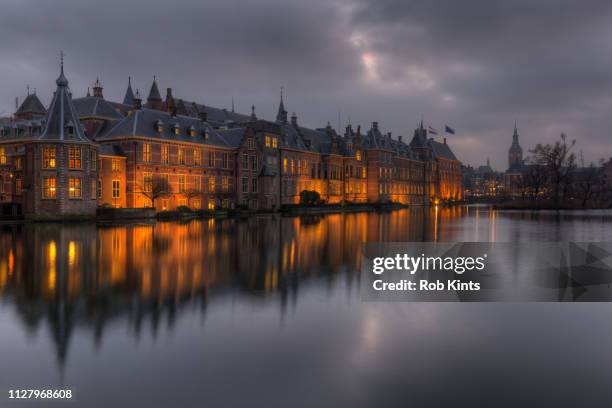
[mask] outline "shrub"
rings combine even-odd
[[[321,200],[320,195],[318,192],[310,190],[304,190],[300,192],[300,204],[305,205],[317,205],[321,203]]]
[[[177,211],[180,212],[184,213],[187,212],[191,212],[191,209],[187,206],[181,205],[176,208]]]

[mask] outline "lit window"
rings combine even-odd
[[[361,161],[361,151],[357,150],[355,154],[355,157],[357,161]]]
[[[265,146],[269,148],[272,147],[271,138],[270,136],[266,135],[265,138]]]
[[[288,163],[288,159],[287,158],[283,158],[283,173],[286,174],[287,172]]]
[[[82,198],[81,197],[81,179],[78,177],[69,177],[69,198],[74,199]]]
[[[23,188],[23,182],[21,178],[17,178],[15,181],[15,192],[17,195],[21,195]]]
[[[15,160],[15,169],[20,170],[22,167],[22,158],[20,157],[16,157]]]
[[[74,169],[80,169],[81,167],[81,149],[82,148],[73,146],[74,147],[69,147],[69,168]]]
[[[0,149],[0,164],[3,165],[7,163],[6,149],[3,147],[1,148]]]
[[[222,179],[222,188],[223,192],[228,192],[229,188],[229,179],[227,176],[223,176]]]
[[[181,198],[177,200],[177,205],[180,206],[185,206],[186,208],[187,204],[187,200],[185,198]]]
[[[146,162],[150,162],[151,160],[151,145],[148,143],[143,143],[143,161]]]
[[[178,189],[179,193],[184,193],[185,191],[185,175],[179,175],[178,178]]]
[[[274,137],[272,139],[272,148],[277,148],[278,146],[278,139]]]
[[[194,209],[198,210],[201,209],[201,200],[199,199],[194,199],[192,203]]]
[[[115,198],[120,198],[120,180],[112,180],[112,198],[117,199]]]
[[[119,159],[112,159],[111,163],[111,167],[112,171],[119,171],[120,166]]]
[[[208,209],[210,210],[214,210],[215,208],[215,200],[213,199],[209,199],[208,204]]]
[[[215,176],[209,176],[209,181],[208,185],[209,189],[209,192],[215,192],[216,189]]]
[[[165,164],[168,164],[169,162],[169,147],[166,145],[162,145],[161,148],[161,162]]]
[[[54,177],[45,177],[43,180],[43,198],[52,199],[56,198],[56,178]]]
[[[185,163],[185,158],[184,149],[182,148],[178,148],[178,162],[180,165],[184,165]]]
[[[44,147],[43,148],[43,162],[42,167],[45,168],[55,168],[56,166],[56,150],[55,146],[46,146]]]
[[[208,166],[211,167],[215,167],[215,158],[214,153],[213,151],[209,151],[208,154]]]
[[[152,190],[153,185],[152,181],[152,177],[151,173],[143,173],[143,190],[146,192],[151,192]]]
[[[194,165],[199,166],[201,165],[201,150],[199,149],[194,149],[193,153],[194,161]]]

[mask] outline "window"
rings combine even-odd
[[[21,178],[16,178],[15,183],[15,194],[17,195],[21,195],[23,188],[23,182]]]
[[[186,208],[187,204],[187,199],[183,198],[179,198],[177,201],[177,205],[180,206],[185,206]]]
[[[291,161],[291,175],[294,175],[295,171],[295,163],[293,159]]]
[[[112,180],[112,198],[115,199],[120,198],[120,180]]]
[[[184,149],[182,148],[178,148],[178,164],[183,165],[185,164],[185,158]]]
[[[56,197],[56,178],[54,177],[45,177],[43,180],[43,198],[50,199],[55,199]]]
[[[143,143],[143,161],[146,162],[150,162],[151,160],[151,145],[148,143]]]
[[[257,178],[252,178],[251,182],[252,186],[252,190],[251,188],[252,193],[257,193],[257,189],[258,185],[257,180],[258,182]]]
[[[222,168],[226,168],[225,169],[229,168],[228,158],[228,154],[227,152],[223,152],[222,155]]]
[[[361,161],[361,151],[357,150],[355,154],[356,159],[357,161]]]
[[[164,211],[168,209],[169,205],[169,200],[167,199],[162,199],[162,210],[164,210]]]
[[[78,177],[71,177],[73,176],[69,177],[69,198],[72,199],[76,199],[81,198],[81,179]]]
[[[169,162],[169,147],[166,145],[162,145],[161,148],[161,162],[164,164],[168,164]]]
[[[199,199],[194,199],[192,202],[193,208],[197,210],[201,209],[201,200]]]
[[[120,160],[118,159],[112,159],[111,164],[111,168],[113,172],[119,171],[120,167]]]
[[[223,199],[222,202],[222,207],[225,208],[229,208],[230,206],[230,200],[228,199]]]
[[[0,150],[0,164],[4,165],[5,164],[7,163],[6,149],[3,147],[1,147]]]
[[[69,168],[74,169],[80,169],[81,167],[81,149],[80,147],[76,147],[72,146],[74,147],[69,147]]]
[[[277,148],[278,146],[278,139],[274,137],[272,139],[272,148]]]
[[[201,176],[199,175],[195,175],[193,179],[194,187],[195,190],[200,191],[201,185]]]
[[[185,175],[179,175],[178,178],[178,189],[179,193],[184,193],[185,191]]]
[[[94,200],[97,199],[97,180],[93,179],[91,179],[90,184],[90,199]]]
[[[151,192],[152,190],[153,185],[152,178],[152,174],[150,173],[143,173],[143,188],[144,192]]]
[[[265,146],[269,148],[272,147],[271,138],[270,136],[266,135],[265,138]]]
[[[256,171],[258,167],[257,162],[257,156],[251,156],[251,169],[254,171]]]
[[[208,187],[209,192],[214,192],[216,191],[215,176],[209,176],[209,180]]]
[[[214,210],[215,208],[215,201],[214,199],[210,199],[208,200],[208,204],[207,206],[209,210]]]
[[[91,150],[90,152],[91,168],[93,171],[97,170],[97,153],[95,150]]]
[[[248,170],[248,156],[247,154],[243,154],[242,159],[242,169],[244,170]]]
[[[194,149],[193,151],[194,165],[199,166],[201,165],[201,150],[199,149]]]
[[[229,188],[229,179],[227,176],[223,176],[222,179],[222,191],[224,192],[228,192]]]
[[[97,197],[100,198],[102,197],[102,183],[100,179],[98,179],[97,182]]]
[[[17,170],[21,170],[22,168],[22,158],[20,157],[16,157],[15,160],[15,169]]]
[[[283,158],[283,173],[286,174],[287,172],[288,163],[288,159],[287,158]]]
[[[248,193],[248,179],[247,177],[243,177],[242,180],[242,193]]]
[[[45,168],[55,168],[56,166],[56,150],[55,146],[46,146],[44,147],[43,148],[43,162],[42,167]]]
[[[208,154],[208,166],[211,167],[215,167],[215,160],[214,153],[213,151],[209,151]]]
[[[252,138],[248,138],[247,141],[248,148],[249,150],[253,150],[255,147],[254,139]]]

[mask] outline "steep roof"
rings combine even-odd
[[[157,85],[155,76],[149,93],[148,100],[161,100],[161,96]]]
[[[29,94],[19,107],[15,113],[17,115],[29,113],[34,114],[45,115],[47,111],[42,103],[35,93],[31,93],[33,94]]]
[[[219,130],[218,132],[227,142],[231,147],[238,148],[242,143],[242,141],[246,132],[246,127],[241,127],[239,128],[235,128],[223,130]]]
[[[429,143],[433,151],[435,157],[440,157],[445,159],[458,161],[458,160],[450,148],[446,143],[441,143],[436,141],[432,139],[429,139]]]
[[[128,77],[128,86],[123,100],[123,104],[131,106],[133,106],[134,102],[134,94],[131,85],[131,77]]]
[[[57,87],[52,100],[47,114],[45,127],[42,133],[38,138],[40,140],[49,140],[72,141],[89,142],[89,139],[85,136],[82,125],[68,89],[68,81],[64,75],[63,62],[60,75],[56,81]]]
[[[119,113],[117,109],[115,109],[111,103],[102,98],[89,96],[91,97],[78,98],[73,100],[73,103],[80,117],[91,117],[114,120],[123,118],[123,115]]]
[[[166,112],[144,108],[141,110],[136,110],[131,114],[119,121],[110,129],[105,133],[97,137],[96,140],[101,142],[111,139],[129,137],[144,137],[170,141],[180,142],[199,143],[221,147],[232,147],[222,134],[207,123],[196,118],[179,115],[173,116]],[[162,132],[158,131],[156,124],[162,124]],[[192,127],[197,136],[191,136],[190,132]],[[179,135],[175,134],[175,125],[180,130]]]

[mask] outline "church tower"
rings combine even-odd
[[[509,169],[520,169],[523,164],[523,152],[521,147],[519,143],[519,135],[517,130],[516,123],[515,124],[512,144],[508,152],[508,161]]]

